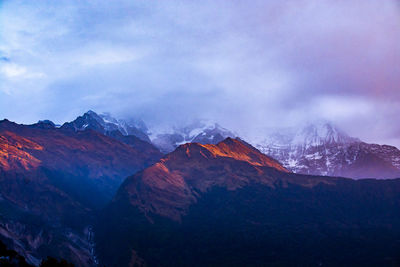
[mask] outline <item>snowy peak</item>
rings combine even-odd
[[[341,130],[331,124],[327,122],[321,122],[323,123],[308,124],[295,133],[291,142],[291,143],[295,145],[316,146],[327,144],[345,144],[354,142],[359,140],[349,136]]]
[[[286,128],[277,130],[273,130],[268,133],[267,134],[263,141],[258,143],[257,147],[261,148],[266,146],[269,147],[313,147],[325,145],[342,145],[356,142],[360,142],[360,140],[349,136],[345,132],[328,122],[319,122],[317,123],[309,123],[297,128]]]
[[[98,114],[90,109],[89,111],[80,116],[73,121],[64,123],[62,127],[64,129],[71,129],[75,131],[83,131],[87,129],[90,129],[106,135],[110,135],[112,133],[116,131],[121,133],[122,135],[127,136],[133,135],[146,142],[151,143],[150,139],[148,135],[148,130],[146,126],[143,121],[137,120],[131,120],[127,121],[113,118],[109,113]]]
[[[120,119],[116,119],[112,117],[109,113],[104,113],[99,115],[104,122],[105,124],[105,128],[109,131],[116,130],[120,131],[123,135],[127,136],[128,135],[132,135],[136,136],[142,140],[150,143],[151,142],[148,136],[149,132],[147,127],[143,121],[139,120],[131,119],[127,121]]]
[[[358,139],[350,136],[330,123],[326,122],[309,124],[297,129],[293,128],[273,131],[265,137],[264,141],[256,144],[257,148],[264,153],[278,160],[287,168],[296,173],[318,175],[339,176],[343,176],[351,178],[395,178],[400,177],[400,170],[398,162],[400,162],[400,152],[397,148],[364,143]]]
[[[204,144],[216,144],[222,141],[228,137],[236,137],[237,135],[219,125],[219,124],[207,121],[196,121],[184,127],[180,128],[174,128],[172,132],[166,133],[161,133],[155,136],[155,137],[152,141],[160,150],[167,153],[172,151],[181,144],[190,143],[194,142]]]
[[[234,137],[235,135],[230,131],[220,126],[219,124],[215,123],[215,124],[205,127],[198,129],[196,129],[190,133],[192,134],[188,136],[192,143],[193,142],[194,142],[206,144],[215,144],[220,142],[226,138],[229,137]]]
[[[143,121],[137,120],[138,121],[133,120],[127,121],[113,118],[109,113],[98,114],[90,109],[89,111],[80,116],[72,122],[68,122],[63,125],[62,128],[67,129],[72,129],[75,131],[83,131],[87,129],[91,129],[101,133],[107,135],[115,131],[119,131],[123,136],[133,135],[144,141],[149,143],[151,142],[148,136],[148,130],[146,126]]]

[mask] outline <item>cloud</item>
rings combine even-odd
[[[4,75],[9,79],[23,78],[27,79],[34,78],[40,78],[44,77],[44,73],[31,72],[27,70],[28,69],[24,67],[16,64],[11,63],[9,64],[3,64],[0,68],[0,72]]]
[[[263,127],[286,126],[302,121],[322,118],[332,120],[353,134],[372,142],[390,142],[400,145],[400,127],[395,126],[400,97],[400,7],[397,1],[352,0],[348,1],[291,0],[287,1],[237,1],[207,0],[194,2],[170,1],[78,1],[64,1],[33,3],[18,1],[4,1],[0,9],[0,113],[14,121],[28,122],[49,118],[59,122],[71,119],[89,109],[112,112],[119,116],[140,116],[152,126],[182,124],[199,117],[211,118],[239,133],[251,136],[262,134]]]
[[[19,66],[15,64],[9,64],[7,65],[3,65],[0,70],[3,74],[9,78],[13,78],[22,76],[26,74],[26,68]]]

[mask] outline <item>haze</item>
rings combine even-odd
[[[264,128],[287,126],[301,122],[322,119],[332,121],[353,135],[369,142],[385,143],[400,146],[400,31],[400,6],[398,1],[361,0],[343,1],[295,1],[0,1],[0,116],[17,122],[32,123],[40,119],[50,119],[58,123],[71,120],[90,109],[100,112],[108,111],[116,116],[141,118],[154,129],[172,125],[180,125],[198,118],[211,119],[241,134],[249,136],[261,135]]]

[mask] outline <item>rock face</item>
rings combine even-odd
[[[49,256],[61,257],[70,260],[78,266],[85,266],[93,262],[92,246],[86,237],[87,228],[93,221],[92,212],[104,206],[112,197],[114,193],[125,177],[152,164],[160,158],[161,154],[156,150],[137,149],[122,142],[89,129],[82,131],[73,131],[63,128],[57,128],[49,122],[42,122],[32,125],[20,125],[4,120],[0,122],[0,238],[12,244],[12,248],[22,254],[30,263],[37,264],[42,257]]]
[[[187,266],[191,265],[208,266],[272,265],[287,266],[299,264],[310,265],[336,265],[391,264],[398,261],[400,230],[400,216],[398,209],[400,202],[400,180],[354,180],[342,178],[301,175],[291,173],[277,162],[240,140],[229,138],[215,145],[204,145],[196,143],[182,145],[149,168],[126,179],[111,204],[104,210],[96,227],[97,250],[103,263],[109,266],[123,266],[133,262],[155,266]]]
[[[134,136],[141,140],[151,144],[148,134],[148,130],[146,126],[143,121],[139,120],[131,120],[127,121],[113,118],[109,113],[100,114],[100,115],[93,111],[90,110],[84,114],[73,121],[65,123],[61,127],[65,129],[72,129],[76,131],[82,131],[87,129],[91,129],[96,131],[105,135],[109,135],[110,133],[117,132],[124,136]]]
[[[340,176],[352,178],[400,178],[400,150],[392,146],[384,145],[368,144],[357,139],[349,136],[329,123],[320,123],[318,124],[311,124],[299,129],[285,129],[273,132],[267,136],[265,140],[257,143],[256,147],[264,153],[278,160],[288,169],[296,173],[305,174],[335,176]]]
[[[93,111],[90,110],[71,122],[64,123],[60,129],[81,132],[87,130],[93,130],[104,135],[111,137],[134,148],[136,150],[148,153],[161,155],[160,150],[152,144],[148,136],[149,132],[144,122],[140,120],[134,120],[132,119],[128,121],[113,118],[110,114],[106,113],[99,115]],[[55,124],[48,121],[39,121],[34,127],[47,128]]]
[[[194,142],[204,144],[216,144],[222,141],[228,137],[237,137],[234,133],[220,126],[219,124],[202,121],[198,121],[189,125],[188,126],[176,129],[169,133],[161,133],[156,135],[152,140],[153,144],[159,148],[162,152],[167,153],[171,152],[180,145],[182,144]]]

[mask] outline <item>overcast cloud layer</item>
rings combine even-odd
[[[122,117],[140,117],[150,125],[181,124],[200,117],[218,121],[224,126],[244,135],[259,135],[264,127],[286,126],[302,121],[321,119],[332,120],[351,134],[367,141],[400,145],[400,5],[398,1],[387,0],[231,1],[0,1],[0,116],[19,122],[30,123],[47,118],[59,123],[70,120],[89,109],[100,112],[107,111]]]

